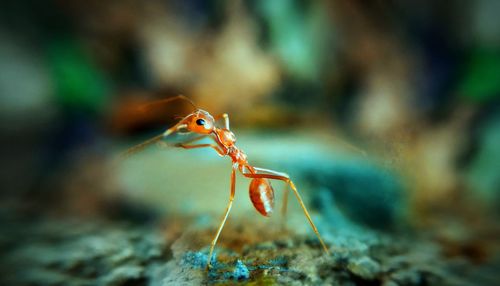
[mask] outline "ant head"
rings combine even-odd
[[[187,131],[196,133],[201,134],[210,134],[214,130],[215,126],[215,121],[213,117],[206,111],[199,109],[193,113],[184,118],[182,122],[187,130]]]

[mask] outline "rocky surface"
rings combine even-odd
[[[144,285],[154,277],[155,269],[161,266],[168,257],[168,252],[161,235],[152,229],[77,220],[42,220],[44,221],[25,222],[8,227],[4,224],[2,234],[10,236],[3,239],[2,278],[8,283],[3,285]]]
[[[324,255],[315,237],[296,235],[290,232],[266,232],[265,226],[250,229],[236,222],[228,226],[218,246],[211,271],[205,271],[209,241],[214,229],[195,224],[179,232],[176,226],[153,224],[140,226],[136,224],[65,219],[42,219],[2,223],[2,237],[1,241],[2,255],[2,285],[198,285],[202,284],[219,285],[441,285],[475,285],[474,281],[482,281],[481,286],[493,281],[476,272],[474,279],[469,283],[461,270],[471,266],[465,261],[460,262],[447,260],[442,257],[437,245],[407,237],[397,237],[368,231],[358,232],[352,229],[348,232],[340,232],[325,235],[332,250],[332,255]]]

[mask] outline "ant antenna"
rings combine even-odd
[[[155,105],[166,104],[173,101],[178,100],[183,100],[187,101],[195,110],[199,109],[197,107],[192,100],[187,97],[183,95],[179,95],[172,97],[155,101],[148,103],[140,107],[144,112],[145,110],[150,108],[150,107]]]
[[[124,159],[125,159],[132,155],[141,151],[152,144],[159,142],[165,137],[165,133],[163,133],[147,140],[132,147],[128,149],[120,155]],[[179,95],[172,97],[151,102],[144,105],[139,108],[144,111],[154,105],[162,104],[166,104],[173,101],[178,100],[185,100],[196,110],[198,109],[192,100],[187,97],[183,95]],[[184,117],[181,116],[175,116],[176,119]]]

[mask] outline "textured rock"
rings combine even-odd
[[[465,262],[458,267],[441,256],[439,247],[433,243],[420,240],[416,237],[406,237],[377,234],[365,229],[353,226],[334,232],[320,221],[319,225],[332,252],[329,256],[324,254],[314,236],[298,236],[291,231],[280,237],[258,226],[242,222],[229,224],[223,234],[223,238],[217,246],[210,272],[205,271],[209,243],[213,230],[201,225],[195,225],[182,231],[179,236],[170,236],[171,230],[168,226],[161,231],[158,225],[140,226],[136,225],[88,220],[51,219],[47,220],[20,221],[1,224],[2,234],[10,234],[0,240],[2,248],[0,285],[205,285],[231,285],[235,284],[262,285],[453,285],[464,282],[461,269],[468,269],[471,265]],[[476,272],[472,278],[477,282],[482,272]],[[490,277],[484,281],[495,281]]]
[[[350,271],[355,275],[359,276],[364,279],[370,280],[376,278],[381,272],[379,263],[378,263],[369,257],[363,255],[363,257],[355,259],[347,265],[348,270]]]
[[[68,220],[60,221],[48,220],[36,222],[24,222],[17,227],[9,230],[17,239],[10,241],[9,250],[1,257],[4,264],[2,278],[15,285],[33,284],[54,285],[93,285],[97,283],[103,285],[124,285],[128,283],[135,285],[143,285],[150,281],[152,273],[150,269],[162,263],[168,252],[162,239],[161,234],[150,228],[136,227],[128,225],[118,225],[85,221],[72,221]]]

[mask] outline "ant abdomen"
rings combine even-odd
[[[255,208],[258,212],[264,216],[269,217],[272,213],[274,209],[274,191],[269,180],[262,178],[253,178],[250,184],[249,189],[250,198]]]

